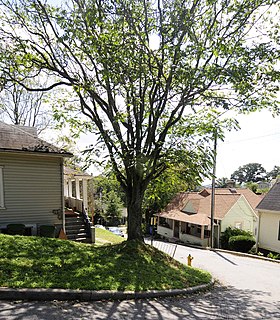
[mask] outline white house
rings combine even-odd
[[[68,173],[64,174],[64,158],[72,156],[72,154],[56,147],[38,138],[35,128],[11,125],[0,122],[0,230],[5,231],[8,224],[24,224],[26,227],[26,233],[36,235],[41,225],[51,225],[55,226],[57,235],[62,228],[65,232],[64,195],[64,184],[70,179]],[[78,188],[82,183],[82,192],[78,191],[78,200],[84,199],[87,203],[86,185],[84,181],[88,178],[74,176],[74,181],[77,181]]]
[[[280,253],[280,179],[278,179],[263,199],[259,204],[256,209],[259,217],[259,224],[257,242],[258,247],[266,250]]]

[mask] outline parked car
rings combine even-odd
[[[124,237],[124,233],[123,232],[120,228],[116,227],[108,227],[108,230],[116,235],[123,237]]]
[[[97,224],[93,226],[96,228],[98,228],[106,230],[106,229],[103,225]]]

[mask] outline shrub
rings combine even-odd
[[[228,244],[229,245],[229,249],[235,251],[247,253],[255,244],[256,243],[255,239],[251,236],[243,235],[236,235],[238,236],[234,236],[230,237]]]
[[[234,228],[228,227],[222,234],[220,238],[221,244],[221,248],[225,249],[229,249],[229,239],[233,236],[243,235],[245,236],[252,237],[252,233],[248,231],[237,229],[239,228]]]
[[[280,259],[280,254],[275,253],[271,252],[269,252],[267,256],[269,258],[274,259],[278,259],[276,260]]]

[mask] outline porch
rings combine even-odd
[[[166,238],[176,238],[181,241],[187,243],[194,244],[200,246],[205,247],[209,246],[210,242],[210,226],[206,225],[199,225],[186,222],[179,221],[166,218],[160,217],[157,228],[157,233],[162,236]]]

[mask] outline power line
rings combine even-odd
[[[250,138],[238,140],[225,142],[223,143],[226,144],[238,143],[240,142],[254,140],[267,137],[273,136],[280,135],[280,132],[276,133],[270,134],[259,136],[258,136]]]

